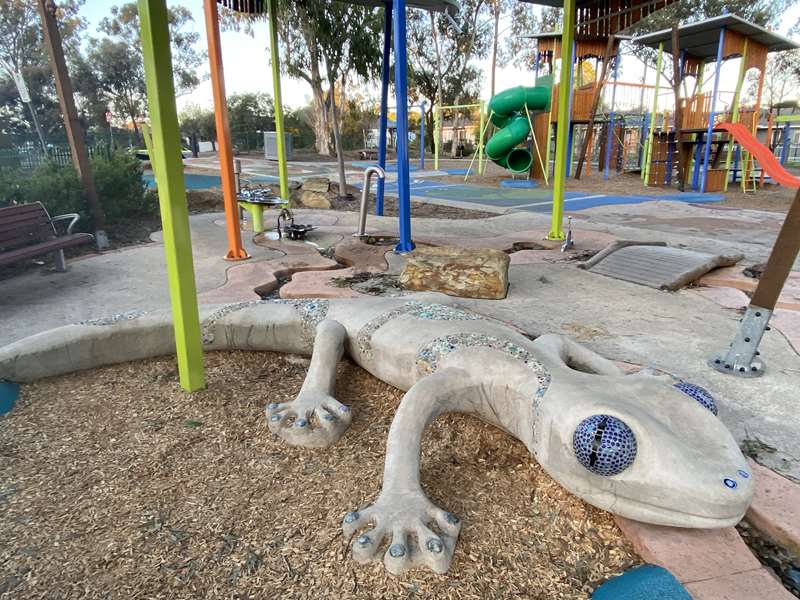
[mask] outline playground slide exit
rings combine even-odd
[[[532,156],[528,149],[516,147],[526,140],[530,132],[530,124],[527,112],[549,111],[552,92],[552,78],[547,76],[539,78],[537,86],[528,87],[519,86],[505,90],[492,97],[488,105],[491,121],[498,129],[486,145],[486,155],[496,164],[515,173],[526,173],[532,164]]]
[[[770,177],[773,181],[787,187],[800,188],[800,178],[794,177],[781,165],[779,161],[770,150],[756,139],[745,126],[740,123],[723,122],[716,125],[714,129],[722,129],[730,133],[736,141],[744,148],[758,161],[762,168]]]

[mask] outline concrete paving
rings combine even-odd
[[[739,439],[757,447],[777,448],[759,455],[760,462],[800,480],[800,415],[796,408],[796,390],[800,388],[800,358],[777,329],[766,335],[761,350],[769,371],[763,378],[746,380],[722,375],[706,366],[706,359],[729,345],[738,323],[738,314],[692,291],[664,292],[582,271],[567,263],[536,262],[529,264],[511,261],[509,298],[501,301],[463,300],[464,306],[507,321],[532,335],[553,332],[568,334],[610,358],[657,367],[714,390],[720,398],[720,416]],[[33,272],[5,280],[0,287],[0,345],[58,325],[138,309],[167,308],[168,294],[160,235],[155,234],[153,244],[73,261],[67,274]],[[700,251],[725,254],[739,251],[746,255],[743,265],[766,260],[780,225],[781,215],[756,211],[724,210],[666,202],[653,202],[639,205],[598,207],[577,213],[572,225],[577,241],[602,232],[620,239],[657,240]],[[448,242],[457,239],[495,238],[515,232],[547,231],[549,216],[519,211],[481,220],[414,219],[414,235]],[[237,264],[221,260],[227,246],[219,214],[191,216],[198,292],[205,298],[217,297],[216,290],[224,287],[228,269]],[[348,237],[356,228],[357,214],[320,211],[297,211],[298,221],[320,218],[320,233]],[[247,248],[257,262],[279,259],[284,253],[254,245],[247,234]],[[368,231],[396,232],[397,219],[369,216]],[[255,288],[263,281],[242,282]],[[267,270],[263,269],[246,269],[256,275]]]

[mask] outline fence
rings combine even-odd
[[[72,164],[70,148],[63,146],[49,145],[46,154],[40,146],[32,145],[0,149],[0,168],[11,168],[34,169],[45,163],[50,162],[62,166]],[[107,144],[101,144],[86,147],[90,158],[98,155],[110,157],[112,148]]]

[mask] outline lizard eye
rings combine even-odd
[[[637,449],[637,442],[633,432],[623,420],[607,415],[593,415],[580,422],[573,435],[573,450],[578,461],[588,470],[598,475],[605,476],[617,475],[629,467],[635,460]]]
[[[711,412],[716,416],[718,415],[718,409],[714,397],[703,387],[693,384],[685,382],[680,382],[675,384],[676,388],[695,400]]]

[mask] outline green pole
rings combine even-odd
[[[485,167],[483,153],[484,149],[484,143],[485,103],[481,100],[479,107],[480,114],[479,121],[479,127],[478,134],[479,132],[478,149],[478,174],[483,176]]]
[[[572,92],[570,73],[573,60],[573,50],[575,30],[576,10],[576,0],[564,0],[563,27],[560,45],[561,49],[561,70],[559,86],[557,113],[558,126],[556,136],[552,217],[550,231],[547,237],[552,240],[563,240],[565,236],[562,227],[565,191],[568,143],[568,135],[570,127],[570,101]]]
[[[150,157],[157,180],[169,287],[172,310],[180,384],[187,391],[194,391],[205,387],[202,346],[189,225],[175,96],[166,4],[164,0],[138,0],[143,58],[146,78],[147,96],[152,132],[152,140]]]
[[[656,126],[656,116],[658,105],[658,96],[660,89],[660,81],[663,58],[663,42],[659,43],[656,71],[656,77],[651,115],[651,122],[645,149],[645,163],[643,171],[643,177],[644,185],[648,186],[651,163],[652,148],[654,133]]]
[[[284,128],[280,73],[280,61],[277,34],[277,0],[269,0],[269,31],[274,104],[276,139],[278,154],[280,190],[281,198],[287,203],[289,199],[288,177],[284,142]]]
[[[748,44],[748,39],[745,37],[738,78],[733,101],[732,122],[736,123],[739,117],[740,99],[741,91],[746,71],[746,63]],[[723,191],[727,193],[729,182],[730,168],[732,159],[733,143],[733,136],[729,135],[728,138],[725,168],[725,175]],[[745,190],[744,171],[742,168],[742,189]],[[742,155],[742,167],[744,164],[744,155]]]
[[[435,148],[434,153],[434,166],[435,170],[439,170],[439,158],[441,126],[441,106],[436,106],[434,113],[434,118],[435,122],[434,127],[434,144]]]

